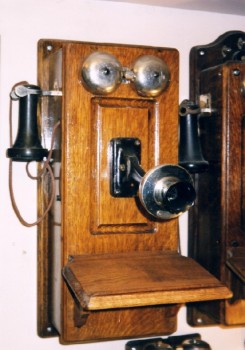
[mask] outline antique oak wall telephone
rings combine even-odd
[[[189,234],[189,255],[191,256],[222,281],[233,291],[233,298],[228,301],[198,303],[189,306],[188,315],[188,320],[191,325],[200,326],[216,324],[233,325],[245,325],[245,242],[244,219],[244,154],[245,150],[244,135],[245,97],[244,89],[245,77],[245,32],[234,31],[226,33],[212,43],[192,48],[190,55],[190,97],[202,106],[202,116],[199,121],[200,138],[205,159],[209,162],[209,170],[205,173],[195,175],[195,186],[197,193],[197,199],[195,207],[190,211]]]
[[[197,119],[199,108],[196,102],[184,101],[178,110],[178,53],[175,49],[51,40],[40,40],[38,47],[38,83],[40,92],[57,91],[57,97],[50,94],[40,100],[40,124],[42,139],[48,149],[52,148],[52,157],[48,160],[54,177],[55,197],[51,209],[38,226],[38,331],[40,336],[59,335],[63,344],[113,339],[169,334],[175,331],[179,304],[230,298],[232,294],[229,289],[192,259],[182,256],[178,250],[178,216],[193,206],[195,195],[192,178],[187,169],[191,172],[207,170],[207,163],[199,152],[194,152],[194,158],[183,155],[178,166],[178,113],[186,125],[192,124],[180,137],[192,134],[190,141],[192,150],[199,147],[197,135]],[[49,176],[38,180],[38,214],[42,215],[52,196],[51,182]],[[16,143],[8,151],[8,156],[17,161],[16,151]],[[33,98],[31,93],[23,97],[19,96],[20,106],[24,98]],[[53,129],[60,122],[60,127],[54,134]],[[34,89],[28,85],[24,89]]]

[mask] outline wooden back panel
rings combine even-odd
[[[42,139],[45,147],[49,148],[54,127],[59,120],[61,125],[55,136],[52,165],[56,181],[56,199],[49,214],[39,226],[38,259],[38,323],[38,329],[41,336],[60,335],[60,341],[65,344],[111,339],[170,334],[176,330],[176,318],[180,303],[211,299],[229,298],[231,294],[227,287],[189,258],[181,257],[178,251],[178,220],[157,220],[147,214],[136,198],[116,198],[110,195],[110,140],[120,137],[140,139],[142,148],[140,162],[146,172],[158,164],[176,164],[178,160],[178,53],[175,49],[101,44],[50,40],[41,40],[38,47],[39,59],[39,83],[42,90],[62,90],[62,97],[43,97],[41,112]],[[81,75],[84,60],[95,51],[105,52],[114,55],[124,67],[131,69],[136,59],[143,55],[151,55],[161,58],[168,66],[170,73],[170,85],[157,97],[143,97],[137,93],[133,83],[120,85],[114,92],[107,95],[97,95],[90,92],[85,85]],[[52,192],[50,179],[46,176],[38,186],[39,214],[44,211]]]
[[[95,254],[124,253],[136,251],[148,251],[177,250],[178,242],[178,220],[158,221],[144,214],[134,198],[114,198],[109,193],[109,178],[110,174],[108,154],[108,147],[111,139],[117,137],[138,137],[142,144],[141,164],[146,171],[158,164],[177,164],[178,124],[178,52],[174,49],[99,44],[49,40],[40,40],[39,45],[39,83],[42,89],[59,89],[63,91],[62,102],[51,98],[43,99],[42,108],[42,120],[43,140],[49,145],[53,126],[57,120],[61,119],[61,132],[56,136],[53,167],[57,180],[57,199],[50,214],[39,227],[39,273],[42,286],[39,292],[40,305],[39,334],[43,336],[55,335],[58,329],[61,343],[66,343],[172,333],[176,329],[176,306],[133,308],[128,309],[95,311],[88,317],[80,312],[61,277],[61,271],[71,257],[82,254]],[[112,54],[119,60],[122,66],[132,68],[133,62],[141,55],[152,55],[162,58],[169,67],[171,78],[169,86],[158,98],[148,98],[139,96],[132,84],[121,84],[115,92],[105,96],[94,95],[85,88],[81,76],[82,65],[86,57],[95,50]],[[49,181],[41,183],[39,190],[39,209],[41,212],[49,195]],[[82,327],[74,327],[81,322]],[[50,278],[53,282],[50,288]]]
[[[176,318],[180,303],[211,299],[229,298],[231,294],[227,287],[191,259],[178,254],[178,220],[157,220],[147,214],[136,198],[116,198],[110,195],[110,140],[120,137],[141,139],[141,164],[146,172],[158,164],[178,164],[178,52],[174,49],[48,40],[40,40],[38,48],[39,60],[38,77],[41,90],[62,90],[62,97],[43,97],[40,121],[44,146],[49,149],[54,126],[60,120],[60,127],[55,136],[52,165],[56,181],[56,199],[50,212],[39,226],[38,245],[38,328],[40,336],[50,336],[59,334],[61,342],[65,344],[111,339],[170,334],[176,330]],[[170,85],[158,97],[143,97],[137,93],[133,83],[120,85],[114,92],[107,95],[96,95],[87,89],[81,75],[84,60],[95,51],[106,52],[116,57],[123,67],[132,68],[136,59],[144,55],[151,55],[161,58],[170,69]],[[44,177],[38,188],[39,214],[43,213],[52,192],[50,178]]]

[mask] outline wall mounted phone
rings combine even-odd
[[[201,106],[199,121],[199,127],[202,147],[205,159],[209,164],[207,172],[195,174],[195,186],[197,193],[197,201],[195,207],[190,211],[189,236],[189,254],[213,274],[226,284],[233,292],[233,298],[228,301],[207,302],[190,305],[188,309],[188,319],[190,324],[200,326],[214,324],[237,325],[245,324],[245,303],[244,284],[245,276],[244,272],[245,256],[244,209],[244,130],[245,102],[244,93],[245,71],[245,32],[234,31],[226,33],[210,44],[193,47],[190,54],[190,67],[191,83],[190,90],[192,99]]]
[[[175,49],[51,40],[41,40],[38,45],[38,83],[42,91],[62,90],[62,96],[49,96],[40,100],[41,106],[40,121],[42,141],[50,148],[54,126],[60,120],[60,132],[54,135],[51,165],[55,180],[55,200],[50,211],[38,225],[38,301],[38,331],[40,336],[59,335],[62,343],[66,344],[122,338],[169,334],[175,331],[177,314],[181,303],[231,298],[231,291],[192,259],[182,256],[178,250],[178,216],[193,206],[195,195],[192,177],[186,169],[186,164],[178,165],[178,53]],[[42,213],[51,196],[50,181],[46,178],[39,181],[38,193],[39,213]],[[195,115],[196,107],[188,103],[181,107],[181,114]]]

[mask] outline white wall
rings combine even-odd
[[[188,57],[190,48],[195,45],[209,43],[228,30],[245,30],[244,17],[201,12],[168,9],[132,4],[125,4],[100,1],[65,0],[0,0],[1,71],[0,84],[0,231],[0,348],[6,350],[19,350],[36,349],[54,350],[62,348],[57,339],[40,339],[36,332],[36,228],[24,228],[17,220],[11,208],[8,190],[8,161],[5,157],[5,151],[9,143],[9,124],[8,120],[9,94],[12,86],[17,82],[24,80],[36,84],[37,68],[37,42],[40,38],[69,39],[85,41],[154,45],[179,48],[180,54],[180,100],[188,97]],[[178,334],[200,332],[203,339],[209,342],[214,350],[242,350],[244,346],[244,328],[235,328],[227,330],[217,327],[194,329],[188,326],[185,319],[185,307],[179,313]],[[22,164],[14,165],[14,181],[18,203],[25,217],[31,221],[35,220],[36,208],[36,184],[27,180]],[[71,349],[97,350],[124,349],[126,341],[119,341],[70,346]],[[182,243],[185,251],[186,243],[186,216],[181,221]]]

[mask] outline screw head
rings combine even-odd
[[[231,246],[234,247],[238,247],[239,245],[238,241],[234,240],[231,242]]]
[[[234,77],[235,76],[239,76],[240,74],[240,70],[238,69],[234,69],[233,72]]]
[[[126,167],[125,164],[121,164],[120,163],[119,168],[121,171],[125,171]]]

